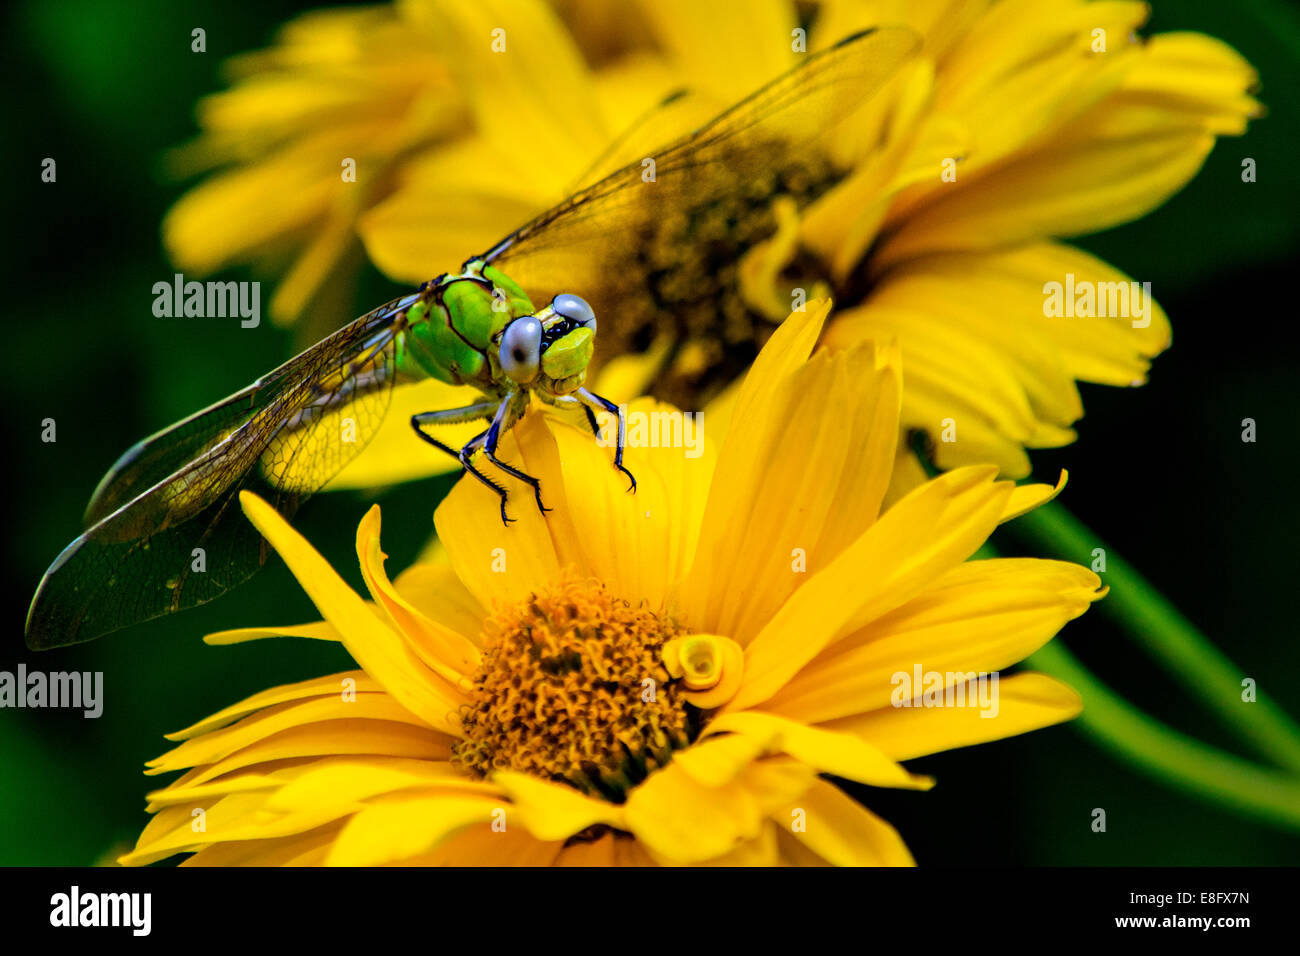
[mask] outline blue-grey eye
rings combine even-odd
[[[536,378],[539,366],[542,331],[541,322],[533,315],[518,317],[506,327],[502,337],[499,352],[499,359],[502,369],[509,378],[520,384],[527,384]]]
[[[552,300],[552,308],[555,313],[576,322],[583,327],[589,328],[595,333],[597,324],[595,316],[591,307],[584,299],[572,294],[559,294]]]

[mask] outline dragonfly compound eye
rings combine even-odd
[[[559,294],[552,300],[552,308],[555,313],[595,332],[597,327],[596,318],[591,307],[584,299],[572,294]]]
[[[541,322],[533,315],[518,317],[506,327],[502,336],[499,353],[501,368],[509,378],[520,384],[527,384],[537,377],[540,362],[542,331]]]

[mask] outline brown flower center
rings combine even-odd
[[[696,712],[685,700],[686,689],[665,670],[661,657],[663,646],[682,631],[670,618],[616,597],[599,581],[566,576],[515,605],[500,608],[483,622],[484,654],[469,705],[461,711],[463,737],[453,746],[452,762],[478,777],[503,768],[565,781],[590,794],[621,802],[627,790],[670,759],[672,750],[686,746],[693,737]]]

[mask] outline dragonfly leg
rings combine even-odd
[[[595,415],[595,410],[602,410],[617,416],[618,423],[617,442],[614,463],[615,467],[626,475],[630,481],[629,491],[635,493],[637,485],[635,477],[622,463],[626,441],[626,417],[622,407],[581,387],[576,391],[576,396],[586,411],[588,422],[595,435],[599,438],[600,434]]]
[[[484,446],[488,432],[485,430],[461,448],[457,456],[465,470],[497,494],[500,500],[500,511],[503,524],[507,527],[514,519],[509,518],[506,509],[508,498],[508,493],[506,489],[489,478],[474,467],[471,460],[474,453]]]
[[[509,430],[527,408],[527,393],[520,392],[512,395],[502,401],[487,432],[483,448],[488,458],[499,469],[532,487],[539,512],[545,514],[552,510],[544,505],[540,492],[540,480],[500,460],[496,454],[501,434]]]
[[[458,450],[434,438],[423,431],[422,425],[443,425],[456,424],[481,419],[491,419],[497,407],[494,402],[483,402],[461,408],[415,414],[411,418],[411,425],[421,439],[457,459],[465,470],[499,496],[502,521],[506,526],[515,519],[509,518],[506,511],[508,492],[473,466],[471,459],[474,452],[483,446],[488,435],[488,430],[483,431]]]
[[[458,424],[482,419],[491,420],[497,406],[495,402],[487,401],[458,408],[414,414],[410,420],[411,426],[421,439],[459,460],[460,451],[434,438],[423,431],[425,425],[445,425]]]

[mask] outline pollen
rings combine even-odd
[[[589,794],[620,802],[628,790],[692,740],[699,713],[687,702],[687,689],[663,665],[663,646],[683,633],[671,618],[613,595],[599,580],[566,576],[512,605],[499,607],[483,624],[484,653],[468,704],[461,710],[462,739],[453,747],[452,762],[476,777],[505,768],[568,783]]]

